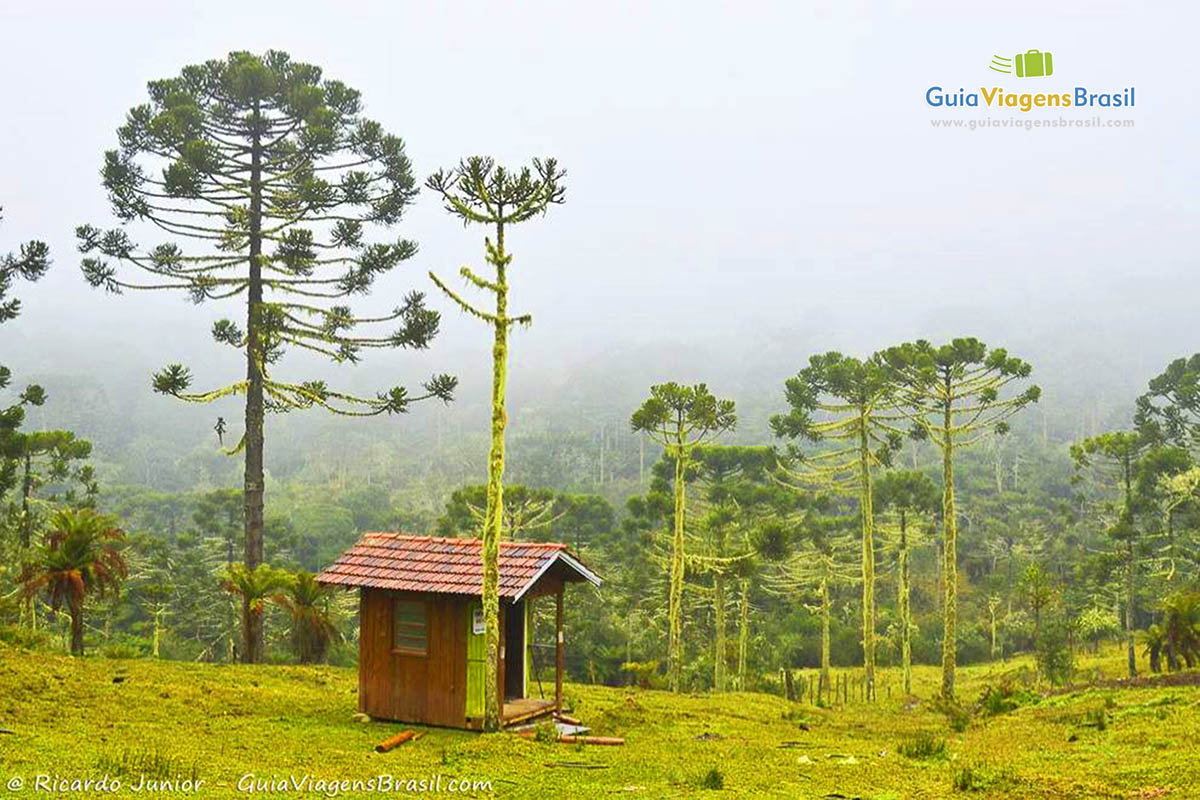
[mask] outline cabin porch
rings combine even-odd
[[[535,698],[516,698],[505,701],[502,714],[502,725],[506,727],[527,722],[552,714],[557,709],[555,701]]]

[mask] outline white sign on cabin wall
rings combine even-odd
[[[474,635],[483,635],[485,632],[485,626],[483,610],[480,608],[473,610],[472,631]]]

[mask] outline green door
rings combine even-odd
[[[485,657],[486,653],[482,619],[482,605],[480,600],[474,600],[468,604],[467,625],[467,669],[466,692],[466,717],[481,719],[484,715]]]
[[[525,642],[524,675],[524,697],[531,697],[531,677],[535,678],[533,662],[533,627],[534,622],[533,609],[533,598],[524,601],[525,622],[524,629]]]

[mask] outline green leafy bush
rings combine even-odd
[[[1035,651],[1035,661],[1042,677],[1054,686],[1062,686],[1069,683],[1074,673],[1074,655],[1072,651],[1070,637],[1070,627],[1063,619],[1054,619],[1047,622],[1043,627],[1038,639]]]
[[[929,733],[923,733],[897,745],[897,752],[906,757],[915,760],[930,760],[946,758],[946,741]]]
[[[710,790],[720,790],[724,788],[725,783],[723,774],[720,769],[714,766],[702,775],[698,782],[700,788]]]
[[[945,715],[951,729],[956,732],[964,732],[969,726],[971,719],[971,710],[967,707],[954,700],[947,700],[942,697],[933,702],[932,707],[939,712]]]
[[[1010,712],[1023,705],[1037,702],[1039,698],[1037,694],[1019,686],[1010,681],[1006,681],[997,686],[987,686],[981,696],[975,708],[979,716],[988,717]]]

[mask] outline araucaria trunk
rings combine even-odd
[[[1128,678],[1135,678],[1137,673],[1134,631],[1134,597],[1135,575],[1135,551],[1133,539],[1131,535],[1128,541],[1126,570],[1126,600],[1124,618],[1124,624],[1126,635]]]
[[[901,511],[900,524],[898,602],[901,630],[901,647],[903,683],[905,695],[911,695],[911,626],[909,550],[908,546],[905,514]]]
[[[488,462],[487,506],[482,540],[483,560],[482,604],[484,612],[486,660],[484,689],[485,711],[485,730],[499,730],[501,723],[503,697],[499,690],[500,631],[499,626],[499,580],[498,561],[503,519],[503,481],[505,465],[505,431],[507,418],[505,404],[507,353],[507,299],[506,266],[504,258],[504,232],[502,223],[497,225],[496,293],[496,317],[494,325],[491,441]]]
[[[681,651],[682,617],[681,609],[683,593],[685,564],[684,551],[685,473],[683,435],[681,427],[678,445],[675,453],[674,522],[670,574],[669,605],[668,613],[669,617],[669,686],[672,692],[679,692],[681,683],[682,655]]]
[[[714,678],[714,688],[716,692],[725,692],[727,688],[726,683],[726,671],[725,656],[726,644],[725,577],[719,571],[715,577],[714,596],[715,626]]]
[[[251,155],[249,227],[249,268],[246,353],[247,357],[247,386],[245,410],[244,524],[245,536],[244,561],[248,569],[255,569],[263,560],[264,471],[263,466],[264,434],[264,396],[263,389],[264,349],[261,330],[263,293],[262,272],[262,153],[257,132],[252,137]],[[243,634],[242,661],[255,664],[263,659],[262,617],[252,611],[250,598],[242,598]]]
[[[949,387],[947,387],[947,397],[944,415],[943,470],[943,521],[944,525],[943,576],[944,601],[943,606],[944,624],[942,650],[942,697],[953,700],[955,689],[956,649],[957,626],[956,621],[957,597],[956,541],[957,534],[953,466],[953,439]]]
[[[750,581],[744,578],[741,582],[741,593],[739,627],[737,682],[737,690],[746,691],[746,678],[748,651],[749,627],[749,605]]]
[[[830,630],[831,605],[828,578],[823,577],[820,584],[821,600],[821,649],[820,686],[821,690],[827,693],[831,692],[830,675],[830,647],[831,643]]]
[[[862,520],[862,638],[866,698],[872,701],[875,697],[875,604],[874,595],[875,573],[873,531],[873,503],[867,414],[863,412],[859,421],[860,487],[860,501]]]
[[[1127,527],[1127,554],[1125,575],[1126,583],[1126,604],[1124,618],[1126,635],[1128,678],[1136,678],[1136,657],[1134,635],[1134,600],[1136,560],[1135,533],[1132,499],[1132,476],[1133,468],[1132,457],[1126,452],[1123,465],[1124,493],[1124,514]]]

